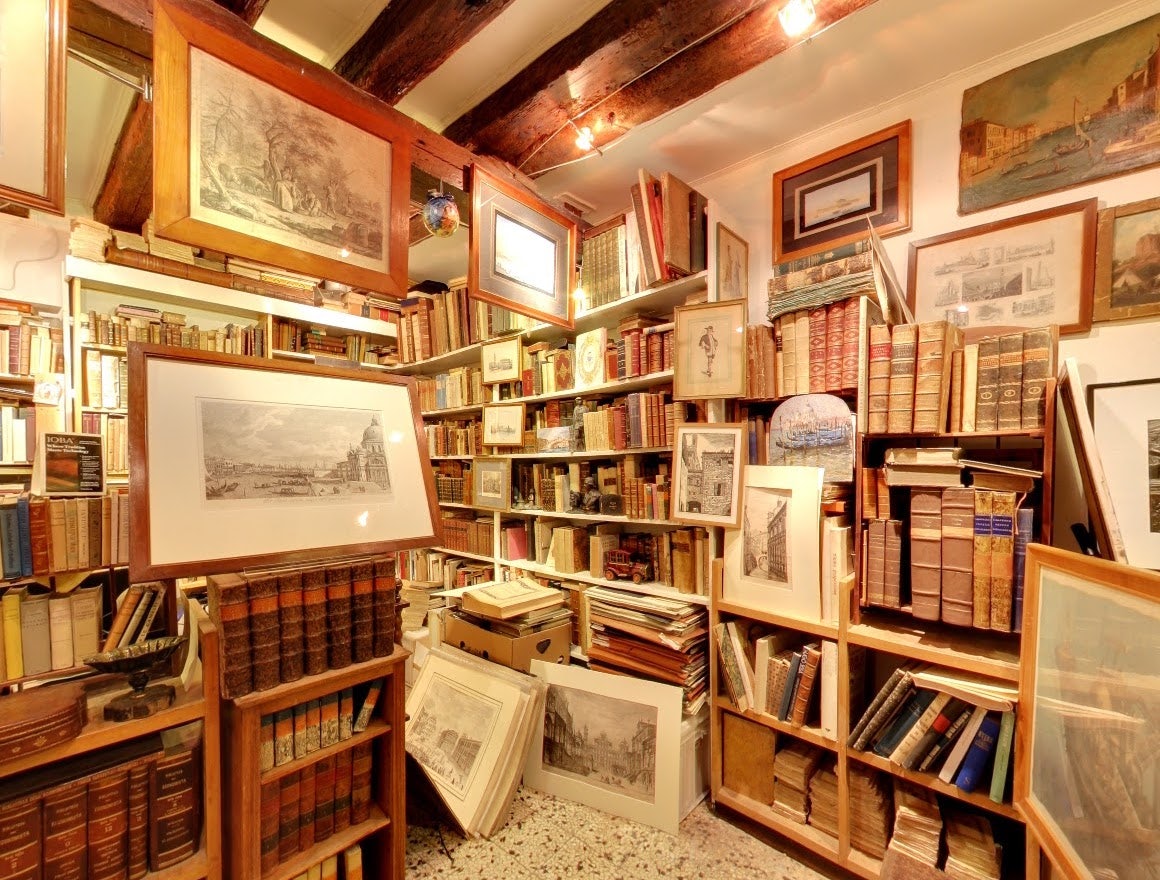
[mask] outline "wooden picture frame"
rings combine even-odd
[[[907,303],[918,323],[945,319],[963,328],[968,339],[1009,330],[1059,324],[1061,335],[1085,332],[1091,327],[1097,216],[1097,200],[1093,198],[942,234],[909,244]]]
[[[468,291],[473,297],[569,330],[574,329],[574,308],[572,292],[576,285],[577,226],[573,220],[546,203],[475,164],[471,174],[472,214],[470,226],[470,251],[468,263]]]
[[[0,126],[0,200],[14,202],[30,208],[61,215],[65,214],[66,70],[68,0],[5,0],[0,11],[0,115],[12,123]]]
[[[677,400],[730,398],[743,396],[745,392],[745,328],[747,321],[747,304],[744,299],[679,306],[674,309],[674,362],[673,395]]]
[[[1160,315],[1160,276],[1152,274],[1151,267],[1142,265],[1150,262],[1150,248],[1154,246],[1156,231],[1160,222],[1160,198],[1152,198],[1099,211],[1092,322],[1116,321]]]
[[[131,398],[129,409],[130,503],[133,531],[128,572],[132,581],[236,571],[253,566],[300,563],[441,544],[441,524],[414,379],[372,371],[254,358],[156,345],[131,344],[127,352]]]
[[[1136,648],[1151,645],[1160,619],[1160,574],[1033,543],[1027,549],[1019,704],[1015,746],[1014,805],[1059,873],[1069,880],[1090,880],[1105,876],[1124,876],[1147,852],[1154,863],[1157,833],[1150,820],[1157,796],[1154,787],[1136,784],[1155,764],[1151,722],[1160,712],[1160,673],[1154,652]],[[1150,816],[1141,823],[1140,813],[1147,810]]]
[[[472,463],[472,500],[475,507],[496,510],[507,510],[510,506],[511,490],[510,459],[503,457],[490,457],[476,456]]]
[[[773,249],[774,264],[827,250],[865,237],[868,219],[882,237],[907,231],[911,228],[911,120],[905,120],[778,172],[773,175]]]
[[[748,271],[749,249],[748,242],[719,221],[716,225],[715,248],[715,271],[717,298],[719,302],[734,299],[748,299]]]
[[[158,235],[402,298],[407,290],[408,208],[410,185],[410,133],[381,106],[339,77],[263,37],[217,5],[204,0],[156,0],[154,16],[155,99],[154,118],[154,215]]]
[[[715,423],[699,424],[686,423],[677,425],[673,461],[673,495],[671,517],[672,521],[701,526],[739,527],[741,516],[741,473],[746,462],[745,425],[738,423]]]
[[[483,344],[480,348],[482,383],[486,385],[519,380],[521,376],[521,350],[522,340],[518,335],[508,338]]]
[[[526,414],[526,404],[522,403],[505,403],[485,404],[482,408],[482,443],[486,446],[523,446],[523,431]]]

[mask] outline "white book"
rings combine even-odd
[[[74,661],[78,663],[88,656],[98,653],[100,649],[101,590],[99,586],[84,588],[78,588],[70,594]]]
[[[975,736],[987,713],[986,709],[982,707],[976,707],[971,717],[961,732],[946,760],[939,775],[939,780],[951,785],[959,768],[973,741]]]
[[[825,640],[821,641],[821,653],[819,673],[820,685],[820,725],[823,735],[836,739],[838,724],[838,646],[836,642]]]
[[[15,413],[15,407],[5,405],[0,410],[0,462],[7,463],[14,463],[15,459],[13,454],[14,440],[13,422]]]
[[[60,670],[71,668],[74,664],[72,612],[72,600],[66,595],[53,595],[49,601],[50,648],[51,658],[51,669]]]
[[[978,364],[978,357],[979,347],[978,343],[964,345],[963,365],[961,431],[967,433],[975,430],[977,394]]]
[[[825,517],[822,539],[822,559],[823,563],[822,580],[821,607],[822,620],[837,623],[838,619],[839,595],[849,573],[849,542],[850,528],[843,518]]]

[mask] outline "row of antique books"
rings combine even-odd
[[[68,594],[57,594],[26,586],[13,586],[8,589],[0,600],[3,625],[0,629],[0,682],[39,675],[52,671],[69,669],[79,664],[82,659],[101,651],[102,590],[100,586],[78,587]],[[123,638],[126,644],[145,639],[163,602],[163,598],[151,603],[149,615],[140,618],[134,631],[123,630]]]
[[[106,475],[127,473],[129,464],[128,449],[128,422],[125,414],[114,414],[102,412],[81,412],[81,433],[97,434],[101,436],[105,459]]]
[[[208,579],[209,614],[222,635],[222,695],[232,698],[311,675],[388,655],[393,651],[395,620],[395,557],[383,556],[354,562],[302,568],[216,575]]]
[[[373,742],[361,741],[348,748],[324,756],[299,770],[294,770],[260,786],[260,857],[263,874],[273,870],[277,865],[335,835],[370,819],[372,794]]]
[[[129,547],[128,531],[129,517],[127,489],[111,489],[101,496],[47,499],[25,492],[0,496],[0,561],[3,577],[10,579],[93,569],[113,565],[127,564]]]
[[[452,461],[433,461],[436,492],[437,500],[441,503],[462,504],[469,505],[473,504],[474,490],[472,482],[472,466],[470,462]]]
[[[640,167],[637,182],[630,187],[631,209],[626,219],[626,253],[630,285],[634,261],[639,261],[641,289],[701,271],[707,267],[707,198],[666,170],[659,178]]]
[[[6,779],[0,785],[0,858],[5,878],[77,878],[83,880],[118,877],[136,880],[189,859],[198,850],[201,834],[202,807],[200,722],[180,730],[179,743],[165,750],[158,734],[130,741]]]
[[[941,489],[917,487],[910,490],[910,514],[907,522],[897,519],[871,519],[863,531],[865,604],[895,609],[907,606],[915,618],[1003,632],[1021,631],[1026,549],[1034,530],[1035,510],[1030,506],[1017,507],[1019,497],[1014,491],[993,491],[960,486]],[[909,582],[902,575],[908,568]]]
[[[671,494],[671,478],[668,462],[662,459],[651,459],[641,455],[626,455],[611,463],[587,461],[553,462],[548,459],[532,463],[516,462],[513,478],[518,499],[535,510],[547,512],[571,512],[574,499],[582,500],[590,480],[595,480],[595,485],[602,496],[611,495],[620,496],[623,514],[634,519],[667,519]]]
[[[402,302],[398,322],[398,354],[400,363],[414,363],[464,347],[535,326],[535,320],[483,302],[470,299],[465,286],[438,293],[410,292]]]
[[[339,880],[341,867],[341,877],[345,880],[363,880],[364,876],[363,858],[361,847],[356,844],[339,853],[328,857],[320,862],[310,866],[292,880]]]
[[[110,315],[90,309],[80,328],[81,344],[124,347],[131,342],[148,343],[226,353],[265,357],[267,344],[266,331],[261,323],[247,324],[229,323],[219,328],[203,330],[196,325],[187,325],[186,314],[141,305],[121,304]]]
[[[0,403],[0,464],[25,464],[32,461],[37,449],[37,411],[42,408],[31,404],[17,403]]]
[[[259,751],[259,768],[263,772],[305,757],[321,748],[331,747],[367,729],[375,711],[384,684],[381,678],[354,688],[347,688],[262,716],[260,722]]]
[[[452,456],[471,456],[483,454],[482,423],[478,419],[465,422],[455,421],[424,425],[425,437],[429,456],[435,457]]]
[[[355,333],[343,333],[321,325],[310,324],[306,325],[280,318],[272,318],[271,346],[276,350],[319,355],[348,360],[355,363],[369,363],[394,362],[393,352],[388,355],[385,346],[374,344],[366,335]]]
[[[437,583],[446,589],[473,585],[491,580],[493,565],[474,562],[444,551],[423,548],[397,552],[398,573],[403,582]],[[490,539],[486,555],[491,556]]]
[[[954,433],[1031,430],[1043,428],[1046,409],[1046,387],[1055,374],[1058,327],[1053,326],[1012,333],[964,345],[962,329],[944,320],[919,324],[878,325],[870,327],[868,409],[869,433],[933,433],[949,430]]]
[[[1011,768],[1017,690],[1008,686],[924,666],[902,666],[892,672],[850,733],[848,744],[853,749],[869,751],[908,770],[937,773],[941,780],[969,793],[983,786],[995,803],[1004,803]]]
[[[12,375],[33,376],[64,372],[64,352],[62,324],[57,318],[42,318],[32,314],[32,305],[6,300],[0,300],[0,371]]]
[[[421,411],[428,412],[482,404],[490,401],[490,393],[485,391],[482,379],[482,370],[477,366],[462,366],[434,376],[417,377],[416,382]]]

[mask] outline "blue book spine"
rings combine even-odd
[[[7,579],[21,577],[21,556],[18,512],[16,503],[7,503],[0,507],[0,553],[3,577]]]
[[[898,745],[906,734],[922,715],[936,696],[936,691],[920,689],[915,694],[905,705],[887,731],[874,745],[873,752],[883,757],[888,758]]]
[[[33,576],[33,560],[30,530],[30,498],[22,493],[17,502],[18,524],[21,570],[21,576],[28,577]]]
[[[748,462],[752,463],[757,461],[757,438],[756,423],[754,419],[747,422],[748,430]]]
[[[1013,632],[1022,632],[1023,604],[1027,546],[1031,539],[1034,519],[1034,510],[1030,508],[1020,508],[1017,512],[1013,557]]]
[[[1000,727],[1000,717],[998,712],[988,712],[979,728],[958,772],[954,784],[961,790],[968,793],[972,792],[978,787],[989,757],[994,752]]]

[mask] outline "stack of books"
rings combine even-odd
[[[402,579],[399,597],[403,607],[401,612],[402,632],[412,632],[427,626],[428,613],[445,607],[445,597],[433,595],[444,590],[443,580],[430,580],[422,581]]]
[[[707,264],[706,239],[706,198],[670,173],[664,172],[659,180],[644,168],[638,170],[638,182],[631,187],[632,216],[626,236],[630,265],[639,252],[641,265],[642,289],[704,270]]]
[[[932,792],[911,786],[896,779],[894,792],[895,804],[895,818],[894,833],[887,847],[923,865],[937,867],[943,826],[937,800]]]
[[[461,558],[452,553],[427,549],[399,551],[396,557],[399,575],[403,579],[414,581],[432,581],[441,583],[443,590],[483,583],[491,579],[492,565]],[[490,555],[491,546],[490,525],[488,525],[487,555]]]
[[[105,248],[111,237],[111,229],[106,225],[90,219],[78,217],[73,217],[70,222],[69,253],[75,256],[94,261],[105,262]]]
[[[810,781],[816,771],[823,756],[823,750],[809,744],[795,740],[777,752],[774,761],[775,788],[772,810],[796,822],[805,824],[809,813],[809,797]]]
[[[161,238],[156,235],[154,219],[150,217],[143,225],[142,234],[148,246],[149,254],[194,266],[194,256],[192,246]]]
[[[890,779],[883,773],[851,763],[848,767],[851,830],[851,846],[879,860],[884,856],[891,831],[891,818],[893,814],[893,789]]]
[[[826,761],[819,766],[809,782],[809,805],[808,824],[816,828],[836,840],[838,835],[837,779],[834,762]]]
[[[488,583],[476,586],[464,592],[460,598],[460,607],[450,613],[482,629],[517,638],[571,623],[572,611],[566,606],[567,598],[564,591],[542,585],[527,577],[518,577],[512,581]]]
[[[946,833],[947,855],[944,871],[948,876],[962,880],[999,880],[1001,868],[1001,849],[996,845],[991,825],[987,819],[977,814],[961,812],[948,812],[946,816]]]
[[[490,401],[490,392],[485,396],[481,369],[477,366],[465,366],[451,369],[447,372],[425,377],[416,377],[416,383],[421,409],[426,412],[482,404]]]

